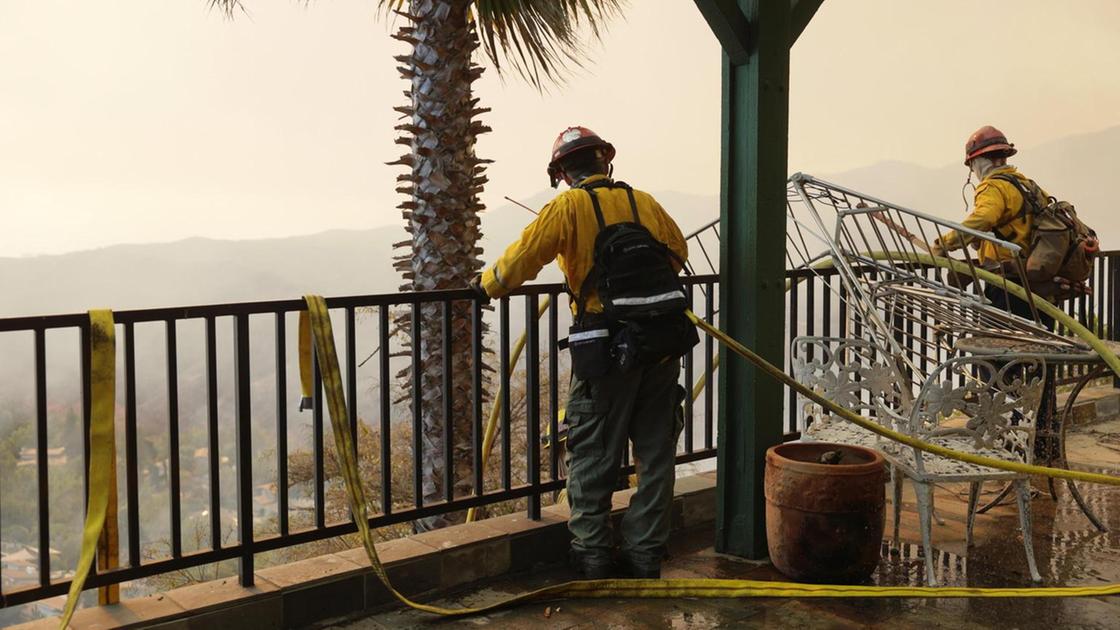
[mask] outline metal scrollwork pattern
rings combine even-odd
[[[909,433],[930,441],[951,443],[954,447],[1007,459],[1029,462],[1033,453],[1034,428],[1042,397],[1045,370],[1042,359],[1026,356],[995,364],[982,358],[967,357],[950,360],[938,367],[926,382],[914,406],[910,419]],[[962,474],[971,466],[919,453],[918,462],[938,461],[938,468],[951,467],[954,474]]]
[[[885,426],[957,450],[1008,460],[1030,462],[1033,456],[1034,427],[1042,397],[1045,367],[1041,358],[1023,355],[998,363],[976,357],[961,357],[941,363],[925,380],[912,404],[902,392],[912,385],[901,380],[900,371],[889,363],[888,355],[864,339],[799,337],[793,341],[791,361],[795,378],[815,391],[846,408],[865,415]],[[892,461],[922,477],[983,477],[995,470],[924,453],[884,439],[856,425],[840,420],[812,401],[799,397],[798,404],[801,414],[801,430],[805,439],[853,444],[876,448]]]
[[[813,337],[799,337],[793,341],[792,364],[794,377],[824,397],[846,408],[877,418],[884,418],[886,426],[893,426],[894,420],[891,414],[883,413],[887,409],[899,409],[902,400],[896,372],[871,343],[860,339]],[[799,395],[799,406],[803,432],[818,433],[826,429],[861,436],[860,443],[875,435],[845,421],[834,422],[830,413],[819,405]]]

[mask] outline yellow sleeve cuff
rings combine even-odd
[[[482,285],[488,295],[493,298],[497,298],[506,295],[509,291],[502,283],[497,271],[496,265],[484,270],[482,277]]]

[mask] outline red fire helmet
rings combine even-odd
[[[581,126],[573,126],[567,128],[557,136],[552,148],[551,159],[548,165],[548,173],[552,187],[556,187],[560,179],[559,161],[564,157],[582,149],[600,147],[605,150],[605,158],[608,165],[616,155],[615,147],[610,143],[604,140],[592,130]]]
[[[988,125],[980,128],[970,136],[965,146],[965,159],[964,164],[968,165],[973,158],[987,153],[1002,152],[1006,158],[1017,153],[1013,143],[1009,143],[1005,134],[993,126]]]

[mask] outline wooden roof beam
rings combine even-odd
[[[747,19],[736,0],[695,0],[697,7],[709,25],[733,65],[745,65],[750,57],[749,23]]]
[[[792,47],[812,19],[823,2],[823,0],[790,0],[791,5],[790,26],[790,46]]]

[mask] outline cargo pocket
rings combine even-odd
[[[600,456],[605,452],[605,428],[607,412],[607,406],[592,400],[578,400],[570,403],[565,413],[565,423],[567,427],[567,448],[573,457]]]

